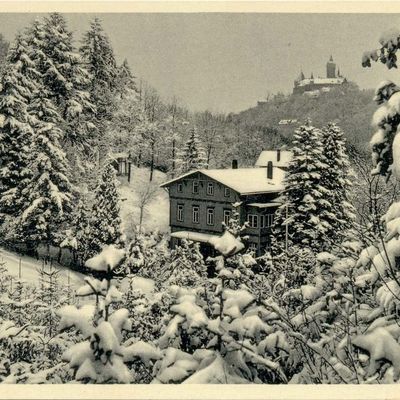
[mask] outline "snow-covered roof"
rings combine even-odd
[[[269,161],[272,161],[274,167],[287,167],[293,156],[293,152],[285,150],[281,151],[280,152],[280,159],[278,162],[278,152],[275,150],[268,150],[266,151],[262,151],[255,164],[256,167],[267,167]]]
[[[162,184],[161,187],[169,186],[170,184],[196,173],[201,173],[217,181],[243,195],[247,194],[280,192],[284,189],[283,182],[285,174],[285,171],[279,168],[273,168],[273,179],[267,179],[267,170],[264,168],[240,168],[238,169],[204,169],[192,171]]]
[[[299,121],[296,119],[283,119],[278,122],[278,125],[288,125],[297,123]]]
[[[129,157],[129,153],[127,152],[114,152],[116,153],[111,152],[110,154],[110,158],[111,157],[115,159],[122,158],[127,158]]]
[[[188,231],[177,231],[179,232],[175,232],[171,233],[171,237],[199,242],[209,243],[212,238],[215,237],[214,235],[196,232]]]
[[[269,203],[248,203],[247,205],[252,207],[261,208],[267,208],[278,207],[280,204],[276,202],[271,202]]]

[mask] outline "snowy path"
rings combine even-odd
[[[39,271],[42,265],[42,260],[37,260],[31,257],[18,254],[4,249],[0,247],[0,263],[5,262],[5,267],[13,277],[18,278],[19,274],[19,264],[21,259],[21,280],[22,280],[30,284],[37,285],[39,281]],[[57,266],[57,268],[60,272],[58,276],[60,283],[67,285],[69,276],[71,287],[77,289],[83,284],[85,275],[71,270],[65,267]],[[141,289],[145,295],[150,297],[153,295],[154,287],[154,282],[153,280],[140,277],[135,277],[133,280],[133,286],[137,289]],[[128,279],[124,278],[121,282],[120,290],[125,291],[128,289],[129,285]]]
[[[21,279],[31,284],[37,285],[39,281],[39,271],[42,266],[42,261],[28,256],[22,255],[0,248],[0,262],[5,262],[5,266],[4,266],[13,277],[18,278],[20,261],[21,259]],[[57,266],[57,268],[60,272],[58,276],[60,283],[67,284],[69,274],[70,283],[72,287],[79,287],[83,282],[84,275],[61,266]]]
[[[139,222],[139,193],[142,188],[149,184],[149,178],[150,170],[147,168],[142,168],[132,167],[132,178],[131,183],[127,183],[126,179],[123,179],[119,189],[122,200],[121,205],[121,211],[122,225],[126,234],[131,237],[134,228]],[[167,180],[166,174],[156,170],[154,174],[153,184],[156,188],[153,198],[146,208],[144,213],[143,226],[144,230],[152,231],[157,230],[161,232],[169,232],[169,197],[166,191],[158,186]]]

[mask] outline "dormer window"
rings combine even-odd
[[[225,197],[229,197],[230,195],[230,188],[227,188],[227,186],[224,190],[224,195]]]
[[[208,182],[207,185],[207,195],[213,196],[214,194],[214,184],[212,182]]]
[[[183,185],[182,183],[178,183],[177,186],[177,192],[182,193],[183,191]]]
[[[199,182],[196,180],[193,181],[193,187],[192,185],[193,190],[193,194],[198,194],[199,192]]]

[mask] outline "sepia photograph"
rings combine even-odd
[[[400,7],[379,12],[339,12],[293,12],[288,6],[281,12],[221,8],[170,10],[160,8],[122,11],[113,8],[39,9],[26,3],[19,11],[0,10],[0,383],[15,385],[111,384],[154,385],[198,384],[207,385],[265,385],[276,388],[300,385],[386,385],[400,383],[400,75],[397,58],[400,47]],[[190,390],[197,399],[203,394]]]

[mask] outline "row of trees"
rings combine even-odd
[[[77,232],[81,229],[75,225],[86,201],[88,209],[99,215],[117,203],[116,198],[99,210],[99,200],[89,193],[97,193],[109,180],[110,169],[104,168],[110,150],[128,149],[138,165],[150,166],[149,180],[152,181],[155,168],[166,168],[173,174],[183,173],[191,169],[207,167],[215,151],[217,120],[224,120],[207,112],[196,115],[191,114],[174,100],[169,104],[164,103],[154,89],[140,81],[138,86],[126,60],[118,66],[111,44],[98,19],[94,20],[84,35],[79,50],[75,47],[72,35],[62,15],[55,13],[36,21],[18,35],[8,51],[2,70],[0,100],[0,224],[5,240],[11,242],[25,242],[32,251],[39,242],[58,243],[63,240],[66,232]],[[114,181],[106,191],[114,192]],[[200,137],[204,139],[204,149]]]
[[[83,186],[100,185],[106,181],[100,177],[100,182],[90,180],[93,169],[97,172],[100,165],[91,162],[104,134],[103,122],[109,120],[116,93],[120,96],[135,90],[133,77],[125,61],[121,67],[117,66],[109,42],[98,20],[94,21],[83,39],[82,46],[78,52],[73,45],[72,33],[68,31],[65,19],[59,14],[55,13],[40,20],[36,20],[22,33],[18,35],[9,50],[1,79],[0,106],[1,123],[0,138],[0,220],[5,239],[14,242],[23,241],[32,249],[40,242],[51,243],[57,240],[57,235],[72,222],[75,207]]]

